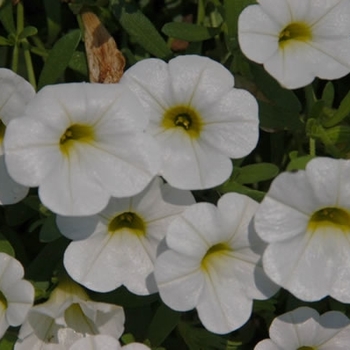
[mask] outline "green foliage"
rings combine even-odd
[[[38,89],[40,89],[46,85],[52,84],[56,82],[62,75],[70,62],[79,42],[80,42],[81,38],[81,32],[79,29],[75,29],[58,40],[51,50],[40,75],[38,86]]]

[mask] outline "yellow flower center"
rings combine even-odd
[[[90,143],[95,140],[94,128],[88,125],[75,124],[66,129],[66,130],[60,139],[60,148],[62,152],[66,155],[68,155],[70,150],[74,146],[75,142],[86,143]]]
[[[316,348],[308,346],[303,346],[301,347],[300,347],[296,350],[316,350]]]
[[[201,264],[201,268],[206,271],[208,270],[209,266],[211,266],[215,260],[219,259],[223,256],[228,254],[232,252],[232,248],[226,243],[219,243],[215,245],[214,245],[208,249],[208,250],[202,259]]]
[[[4,123],[3,123],[1,119],[0,120],[0,146],[2,143],[4,138],[6,127]]]
[[[197,111],[191,107],[183,105],[172,107],[165,112],[163,116],[162,123],[162,127],[166,129],[178,128],[188,134],[192,138],[197,138],[199,137],[203,127],[203,122],[201,117]]]
[[[325,207],[313,213],[310,219],[308,224],[308,228],[314,231],[321,226],[331,226],[339,228],[343,231],[347,233],[348,231],[350,234],[350,212],[344,209],[335,207]]]
[[[132,212],[125,212],[123,213],[118,215],[111,220],[108,226],[108,229],[110,233],[114,233],[119,230],[126,228],[128,229],[138,236],[145,235],[146,231],[146,226],[144,220],[141,218],[136,214]]]
[[[8,306],[8,303],[6,298],[2,292],[0,290],[0,310],[6,310]]]
[[[294,22],[292,23],[291,23],[282,30],[279,35],[279,44],[280,48],[284,48],[287,44],[293,41],[298,41],[307,42],[311,40],[312,38],[312,33],[311,29],[308,24],[301,22]]]

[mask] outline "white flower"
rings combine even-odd
[[[18,340],[15,345],[15,350],[50,350],[54,349],[61,350],[66,350],[77,340],[84,337],[97,334],[102,334],[109,335],[117,339],[120,337],[124,330],[124,324],[125,316],[122,308],[116,305],[92,301],[81,287],[74,282],[64,277],[51,294],[49,300],[32,308],[29,313],[26,321],[21,327]]]
[[[126,83],[139,97],[145,109],[150,115],[150,122],[147,131],[154,136],[162,151],[162,165],[160,174],[174,187],[193,190],[213,187],[222,183],[230,176],[232,169],[231,158],[240,158],[252,151],[258,141],[258,109],[256,101],[247,91],[234,89],[234,79],[230,72],[220,64],[208,58],[194,55],[176,57],[167,63],[158,59],[148,59],[140,61],[126,71],[120,83]]]
[[[35,96],[35,89],[24,79],[10,70],[5,68],[0,68],[0,185],[0,204],[13,204],[18,202],[26,196],[28,192],[28,188],[17,183],[10,177],[7,171],[4,159],[3,140],[8,123],[14,118],[19,117],[24,113],[25,107],[30,100]]]
[[[6,163],[10,174],[17,181],[28,186],[39,186],[39,195],[43,204],[56,213],[63,215],[92,215],[103,209],[112,195],[121,197],[133,195],[143,190],[159,169],[160,155],[154,140],[144,132],[148,119],[142,107],[131,92],[118,84],[103,84],[71,83],[44,87],[29,104],[24,117],[14,119],[9,123],[5,137]]]
[[[9,326],[20,326],[24,321],[30,308],[31,308],[34,300],[34,289],[30,282],[23,280],[24,270],[19,261],[7,254],[0,252],[0,339],[4,334]]]
[[[157,258],[155,266],[155,275],[161,298],[170,307],[179,311],[185,311],[197,308],[199,317],[205,327],[210,331],[216,333],[226,333],[239,328],[248,320],[251,314],[253,299],[266,299],[271,296],[277,291],[277,287],[265,275],[260,264],[261,255],[266,245],[258,238],[250,223],[258,204],[248,197],[235,193],[229,193],[220,198],[217,208],[209,203],[199,203],[192,205],[170,224],[166,239],[169,249]]]
[[[119,342],[115,338],[105,335],[96,335],[81,339],[75,342],[68,350],[99,350],[103,349],[110,350],[150,350],[150,348],[143,344],[139,343],[131,343],[122,347]]]
[[[258,0],[259,4],[250,6],[243,10],[239,18],[238,24],[239,44],[244,54],[253,61],[264,64],[265,69],[283,86],[290,89],[302,87],[312,82],[315,77],[326,79],[337,79],[349,73],[350,69],[350,2],[346,0]]]
[[[63,234],[72,239],[85,239],[72,242],[66,250],[64,257],[64,264],[67,271],[73,279],[91,290],[102,292],[112,291],[123,284],[132,292],[141,295],[146,295],[156,292],[157,288],[153,278],[154,263],[160,241],[164,238],[169,224],[174,218],[184,210],[184,206],[195,203],[191,192],[178,190],[164,184],[160,178],[156,178],[142,193],[130,198],[119,199],[113,198],[102,212],[94,216],[88,217],[58,217],[57,222],[59,228]]]
[[[254,350],[309,350],[315,349],[320,350],[344,350],[349,348],[350,340],[350,324],[349,320],[343,313],[336,311],[329,311],[320,316],[317,311],[308,307],[301,307],[292,311],[279,316],[273,320],[269,330],[270,339],[266,339],[260,342],[255,346]]]
[[[344,303],[350,303],[350,176],[350,161],[325,158],[315,158],[308,163],[305,171],[299,171],[295,173],[283,173],[276,177],[260,206],[255,216],[255,225],[258,235],[269,244],[263,255],[263,267],[268,276],[275,282],[295,295],[299,299],[307,301],[316,301],[328,295]]]

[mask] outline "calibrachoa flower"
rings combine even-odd
[[[272,323],[269,330],[270,339],[265,339],[257,344],[254,350],[333,350],[344,350],[349,348],[350,340],[350,324],[349,320],[343,313],[336,311],[329,311],[320,316],[317,311],[308,307],[301,307],[293,311],[288,312],[275,318]]]
[[[131,196],[143,190],[159,170],[160,155],[154,140],[144,132],[148,120],[147,115],[138,101],[128,89],[118,84],[102,84],[72,83],[44,87],[29,104],[24,117],[11,120],[5,136],[6,162],[10,174],[17,181],[27,186],[39,186],[39,195],[43,204],[56,213],[63,215],[92,215],[103,209],[107,204],[110,196]]]
[[[143,344],[139,343],[131,343],[122,347],[119,342],[114,338],[110,336],[104,335],[96,335],[81,339],[75,342],[68,350],[99,350],[103,349],[114,350],[150,350],[150,348]]]
[[[72,239],[87,239],[71,242],[66,251],[64,257],[64,264],[67,271],[73,279],[90,289],[101,292],[111,291],[122,285],[126,286],[132,293],[143,295],[150,294],[157,291],[153,275],[154,263],[160,241],[164,238],[169,224],[174,218],[184,210],[185,206],[195,203],[191,192],[172,188],[168,185],[164,185],[160,178],[156,178],[143,192],[133,197],[121,199],[112,198],[106,208],[99,214],[89,217],[58,217],[57,224],[63,234]]]
[[[24,350],[33,349],[50,350],[48,349],[67,350],[77,340],[84,337],[97,334],[102,334],[109,335],[117,339],[120,337],[124,330],[124,322],[125,318],[123,309],[117,305],[91,301],[82,287],[77,284],[66,277],[64,277],[53,291],[50,296],[49,300],[32,308],[29,313],[26,321],[22,326],[19,333],[19,339],[15,345],[15,350]]]
[[[0,339],[4,334],[10,325],[15,327],[21,325],[24,321],[30,308],[31,308],[34,300],[34,289],[30,282],[23,280],[24,270],[19,261],[7,254],[0,252]]]
[[[293,89],[304,86],[312,82],[315,77],[326,79],[337,79],[349,73],[350,69],[350,2],[346,0],[330,0],[326,1],[306,0],[258,0],[259,4],[250,6],[243,10],[239,18],[238,24],[239,44],[244,54],[253,61],[264,64],[265,69],[286,88]]]
[[[267,299],[277,291],[277,287],[266,276],[260,264],[261,254],[265,248],[265,244],[259,239],[250,223],[258,205],[255,201],[246,196],[235,193],[229,193],[220,198],[217,208],[209,203],[197,203],[188,208],[170,224],[166,239],[169,249],[163,253],[157,258],[155,266],[155,275],[161,298],[170,307],[179,311],[185,311],[197,308],[199,317],[205,327],[210,331],[216,333],[226,333],[239,328],[249,319],[252,309],[253,299]]]
[[[9,175],[6,168],[4,157],[3,141],[7,124],[14,118],[22,116],[27,104],[35,95],[35,89],[24,79],[10,70],[4,68],[0,68],[0,185],[0,204],[13,204],[18,202],[26,196],[28,192],[28,187],[23,186],[15,182]]]
[[[139,62],[126,71],[120,83],[125,83],[138,95],[144,108],[150,115],[150,121],[147,131],[154,136],[162,151],[162,164],[160,174],[174,187],[193,190],[213,187],[222,183],[231,175],[232,165],[230,158],[240,158],[251,152],[257,143],[258,137],[258,109],[256,100],[246,91],[233,88],[234,79],[230,72],[220,64],[208,58],[194,55],[176,57],[167,63],[158,59],[147,59]]]
[[[350,179],[350,161],[325,158],[315,158],[308,163],[305,171],[299,171],[295,173],[283,173],[276,177],[260,206],[255,216],[255,225],[257,232],[263,240],[269,243],[263,255],[263,266],[266,273],[272,280],[292,293],[299,299],[307,301],[316,301],[328,295],[344,303],[350,302]]]

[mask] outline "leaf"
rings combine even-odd
[[[5,209],[5,217],[6,223],[10,226],[18,226],[37,215],[36,211],[32,209],[20,201],[19,203],[12,205],[7,206]]]
[[[300,119],[299,113],[295,111],[288,111],[280,107],[272,105],[263,101],[258,100],[259,108],[259,112],[260,126],[264,128],[279,130],[298,130],[303,129],[304,126]]]
[[[2,36],[0,36],[0,46],[11,46],[12,44],[13,43],[6,38]]]
[[[36,35],[38,32],[37,28],[32,26],[28,26],[23,29],[23,31],[19,34],[18,38],[19,40],[24,39],[30,36]]]
[[[164,304],[161,304],[157,310],[148,329],[147,337],[150,341],[153,347],[159,346],[167,337],[177,325],[179,321],[181,316],[181,312],[174,311]]]
[[[265,193],[261,191],[255,190],[238,183],[238,182],[233,181],[229,181],[217,188],[217,192],[218,191],[222,193],[234,192],[246,195],[255,200],[259,202],[261,202],[265,195]]]
[[[56,221],[56,215],[51,215],[46,218],[46,219],[43,224],[40,231],[40,241],[43,242],[51,242],[61,237],[63,237],[62,236],[57,226]]]
[[[262,66],[255,64],[251,63],[251,71],[254,77],[255,82],[260,91],[272,102],[272,104],[282,109],[290,112],[299,113],[301,110],[301,106],[300,102],[294,93],[290,90],[281,87],[279,83],[271,76],[266,72]]]
[[[10,34],[15,34],[16,30],[13,17],[13,6],[11,0],[5,0],[5,1],[1,8],[0,9],[0,20],[3,26],[9,35]]]
[[[305,169],[307,164],[310,160],[314,158],[315,157],[310,155],[306,155],[300,157],[291,159],[286,169],[288,171],[303,170]]]
[[[166,58],[172,55],[171,51],[162,37],[156,29],[152,23],[142,12],[138,10],[131,12],[127,12],[124,6],[123,6],[121,11],[117,0],[111,0],[110,2],[111,10],[115,17],[119,20],[120,24],[129,35],[133,37],[133,39],[147,51],[153,55],[159,58]]]
[[[332,82],[328,81],[324,88],[323,92],[322,93],[322,99],[327,107],[331,108],[333,104],[335,93],[334,86]]]
[[[239,169],[238,175],[235,179],[238,183],[243,184],[251,184],[271,179],[275,177],[279,173],[279,169],[276,165],[269,163],[259,163],[245,166]]]
[[[62,237],[57,240],[46,245],[28,267],[26,273],[26,278],[31,279],[38,281],[46,281],[51,279],[54,270],[63,257],[64,252],[66,248],[70,242],[66,237]]]
[[[12,246],[8,240],[0,233],[0,252],[6,253],[11,256],[14,257],[15,257],[15,252]]]
[[[61,3],[58,1],[47,0],[43,0],[46,14],[47,22],[47,42],[49,45],[55,41],[61,29]]]
[[[330,127],[334,126],[339,123],[344,119],[350,114],[350,90],[342,100],[338,109],[335,113],[332,118],[328,120],[323,122],[324,127]]]
[[[170,23],[166,23],[162,28],[162,32],[169,37],[189,41],[189,42],[196,41],[201,41],[209,39],[220,33],[220,28],[210,28],[194,24],[188,23],[172,22]]]
[[[40,89],[46,85],[50,84],[54,84],[61,76],[63,74],[69,63],[77,46],[81,39],[81,33],[79,29],[77,29],[70,32],[58,40],[50,52],[48,56],[40,76],[39,78],[38,89]]]
[[[9,332],[9,331],[4,334],[0,341],[0,349],[3,350],[13,350],[15,344],[18,339],[17,335]]]

